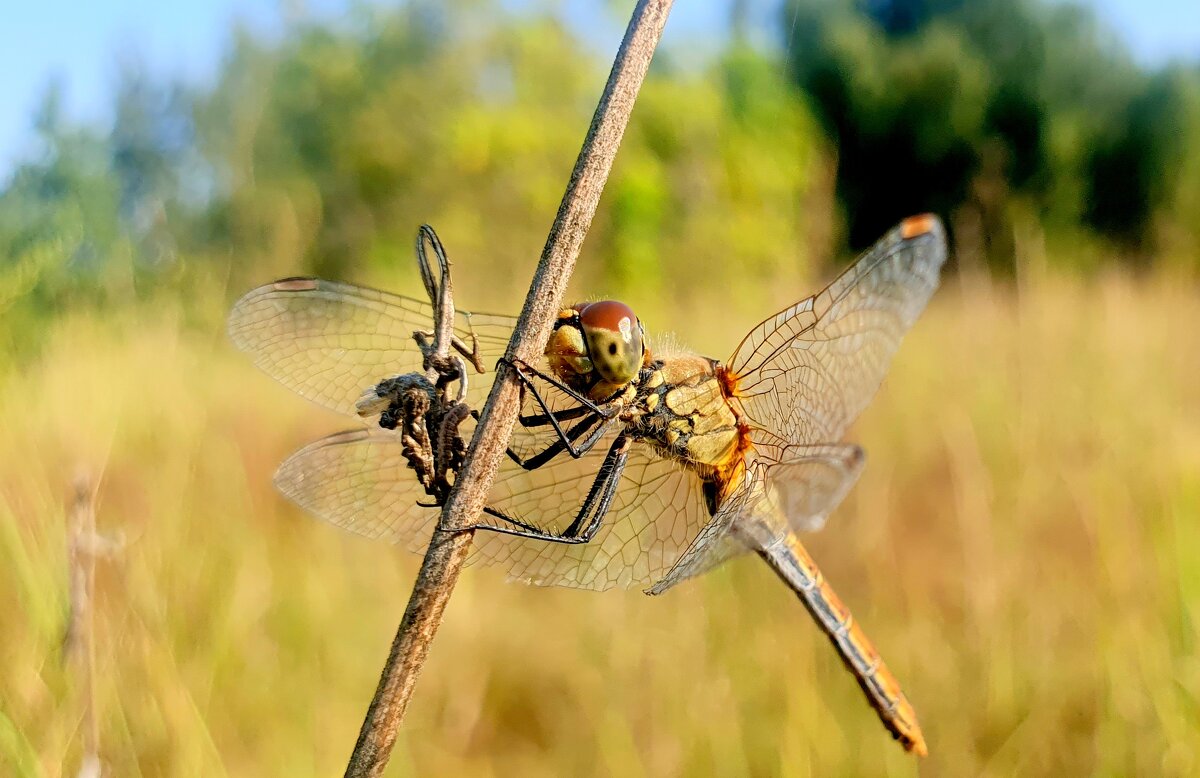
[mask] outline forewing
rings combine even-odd
[[[829,515],[841,502],[857,480],[864,462],[863,449],[853,445],[789,446],[778,463],[760,460],[749,467],[742,483],[721,505],[713,518],[696,537],[665,576],[648,590],[648,594],[660,594],[681,581],[701,574],[745,551],[762,547],[794,530],[813,531],[823,527]]]
[[[422,354],[413,338],[414,331],[431,332],[434,325],[432,307],[428,302],[363,287],[317,279],[286,279],[255,288],[236,302],[228,319],[228,333],[235,346],[249,354],[259,368],[303,397],[348,416],[357,416],[355,405],[363,391],[387,377],[422,370]],[[470,371],[468,402],[478,408],[489,389],[495,363],[504,353],[516,321],[513,317],[458,311],[454,330],[469,348],[474,337],[486,376]]]
[[[753,439],[762,449],[839,440],[873,397],[900,342],[935,291],[946,255],[944,230],[935,215],[912,217],[891,231],[823,291],[776,314],[750,332],[727,363],[736,380],[742,404],[755,429]]]

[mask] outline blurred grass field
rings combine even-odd
[[[524,588],[485,568],[468,570],[457,589],[397,743],[389,775],[739,774],[824,775],[1190,775],[1200,770],[1200,359],[1192,338],[1200,329],[1200,299],[1193,286],[1161,273],[1146,278],[1104,274],[1088,282],[1046,274],[1007,287],[950,278],[904,344],[878,398],[850,435],[870,452],[863,479],[823,533],[810,538],[814,555],[896,672],[920,715],[932,754],[921,763],[894,745],[798,602],[754,559],[741,560],[664,597]],[[0,385],[0,773],[24,776],[74,775],[82,752],[78,685],[59,662],[67,603],[66,506],[71,479],[80,466],[103,473],[97,506],[101,531],[125,536],[124,552],[98,564],[95,637],[100,753],[112,775],[329,775],[344,766],[416,570],[417,559],[313,521],[272,491],[270,473],[288,452],[343,423],[269,382],[224,341],[213,301],[213,326],[185,325],[179,310],[59,319],[34,362],[3,359]],[[649,323],[667,322],[700,351],[725,355],[751,318],[716,323],[699,308],[642,313]]]

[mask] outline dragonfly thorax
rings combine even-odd
[[[652,440],[664,454],[700,468],[706,473],[729,465],[744,454],[743,440],[746,436],[738,411],[725,396],[715,371],[716,363],[702,356],[691,354],[678,354],[656,361],[638,383],[637,426],[639,434]]]

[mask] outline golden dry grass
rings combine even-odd
[[[829,775],[1194,774],[1200,769],[1200,379],[1200,295],[1188,283],[1112,276],[1089,282],[1051,277],[1001,291],[949,282],[903,347],[880,396],[852,434],[870,454],[867,473],[811,550],[901,679],[921,718],[932,754],[920,765],[892,743],[798,602],[754,559],[743,560],[662,598],[523,588],[484,568],[466,573],[455,595],[395,751],[390,775],[737,774]],[[416,569],[416,560],[310,520],[271,491],[270,474],[285,454],[340,423],[257,374],[217,332],[183,327],[174,313],[139,313],[108,320],[74,317],[57,324],[39,360],[0,374],[0,773],[55,776],[74,773],[81,750],[77,696],[57,657],[66,610],[66,497],[77,466],[105,467],[98,508],[100,528],[126,537],[124,554],[98,565],[97,683],[103,757],[114,775],[329,775],[343,767]],[[697,344],[723,355],[734,345],[697,311],[671,317],[682,331],[702,326]]]

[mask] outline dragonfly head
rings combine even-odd
[[[642,325],[628,305],[617,301],[601,301],[578,305],[563,312],[545,352],[553,371],[570,384],[584,379],[594,380],[593,372],[606,383],[621,387],[635,380],[645,360],[644,332]]]

